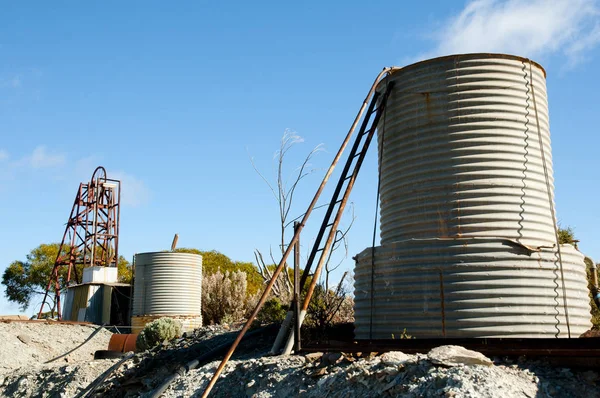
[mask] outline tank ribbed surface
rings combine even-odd
[[[396,71],[381,84],[379,90],[389,81],[396,82],[378,128],[379,148],[383,137],[383,149],[381,153],[381,244],[412,238],[477,236],[508,237],[534,246],[554,244],[554,233],[539,142],[536,112],[550,180],[549,189],[553,192],[552,167],[545,76],[542,67],[519,58],[484,54],[475,54],[441,58],[413,65]]]
[[[388,339],[399,336],[405,328],[407,333],[419,338],[448,337],[567,337],[567,330],[559,265],[555,252],[549,249],[532,253],[512,241],[490,238],[465,238],[461,239],[427,239],[396,242],[375,248],[373,339]],[[562,245],[562,254],[566,296],[571,335],[576,338],[591,327],[589,298],[583,255],[569,245]],[[368,339],[371,319],[371,247],[358,254],[355,272],[355,336],[360,339]]]
[[[201,316],[202,257],[195,254],[166,252],[155,252],[153,253],[143,253],[135,255],[135,272],[133,310],[133,316],[156,315]]]
[[[381,244],[372,260],[370,247],[358,255],[355,273],[355,304],[356,338],[374,338],[388,339],[406,332],[417,337],[567,337],[576,337],[592,327],[584,257],[570,245],[564,246],[560,264],[553,217],[554,193],[545,75],[543,68],[529,59],[500,54],[464,54],[433,59],[395,70],[380,83],[378,90],[384,90],[388,83],[394,82],[385,110],[378,125],[378,136],[381,186],[380,224]]]

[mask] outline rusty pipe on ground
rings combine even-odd
[[[283,269],[289,256],[298,240],[299,236],[328,181],[343,153],[351,139],[354,132],[381,78],[393,68],[387,68],[383,69],[376,78],[355,119],[343,142],[334,158],[310,204],[280,261],[254,310],[231,347],[218,367],[202,395],[202,398],[206,398],[214,386],[228,361],[256,316],[264,304],[277,278]]]

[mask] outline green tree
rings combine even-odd
[[[25,261],[18,260],[11,263],[5,270],[2,277],[2,283],[5,287],[5,294],[8,300],[18,304],[23,312],[27,309],[32,298],[36,295],[44,293],[49,280],[59,250],[60,244],[56,243],[42,244],[32,250],[26,257]],[[118,269],[119,281],[126,283],[131,283],[131,269],[130,265],[124,257],[119,256]],[[61,287],[66,285],[68,266],[62,266],[59,272],[59,283]],[[80,264],[77,268],[77,273],[81,278],[82,274],[82,267]],[[71,275],[71,279],[74,280],[74,275]]]
[[[250,262],[233,261],[227,256],[215,250],[211,251],[203,251],[192,248],[179,248],[174,250],[176,252],[198,254],[202,256],[203,275],[213,275],[219,270],[225,274],[228,270],[231,275],[236,271],[241,271],[247,274],[247,293],[252,296],[262,289],[264,281],[258,270],[254,264]]]
[[[586,274],[588,282],[588,294],[590,298],[590,301],[593,329],[600,329],[600,310],[594,301],[592,296],[593,286],[592,282],[593,280],[593,261],[587,257],[585,258],[586,270]],[[558,233],[559,237],[559,244],[572,244],[576,248],[579,241],[575,238],[575,234],[573,229],[569,227],[563,228],[559,227]],[[596,264],[596,271],[600,264]]]

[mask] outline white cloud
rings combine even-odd
[[[14,76],[10,81],[10,85],[14,88],[20,87],[21,85],[21,78],[18,76]]]
[[[45,146],[42,145],[35,148],[32,154],[26,158],[28,164],[34,169],[52,167],[60,166],[64,164],[66,160],[64,154],[53,154],[48,152]]]
[[[108,171],[108,178],[116,179],[121,181],[121,204],[125,206],[137,207],[146,203],[147,203],[150,198],[150,192],[149,190],[143,181],[128,173],[118,171],[114,172]]]
[[[21,77],[20,75],[16,75],[11,78],[8,79],[4,78],[5,79],[0,79],[0,87],[18,88],[20,87],[22,82]]]
[[[474,52],[500,52],[534,58],[557,53],[565,55],[568,64],[574,64],[583,60],[585,51],[591,49],[600,43],[600,26],[598,0],[470,0],[461,12],[445,21],[441,29],[435,31],[431,38],[437,43],[433,51],[421,55],[418,59],[423,59],[443,55]]]
[[[7,160],[9,157],[8,151],[0,149],[0,162],[3,161]]]

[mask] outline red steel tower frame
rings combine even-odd
[[[80,183],[59,249],[57,257],[45,292],[43,301],[38,314],[38,319],[41,318],[45,304],[51,306],[52,314],[56,308],[58,319],[62,318],[60,303],[60,295],[70,284],[78,284],[82,282],[82,277],[80,273],[85,267],[96,266],[116,267],[118,262],[118,252],[121,181],[107,178],[105,167],[99,166],[95,170],[89,183]],[[54,299],[50,302],[51,291],[53,291]],[[64,270],[67,266],[66,276]]]

